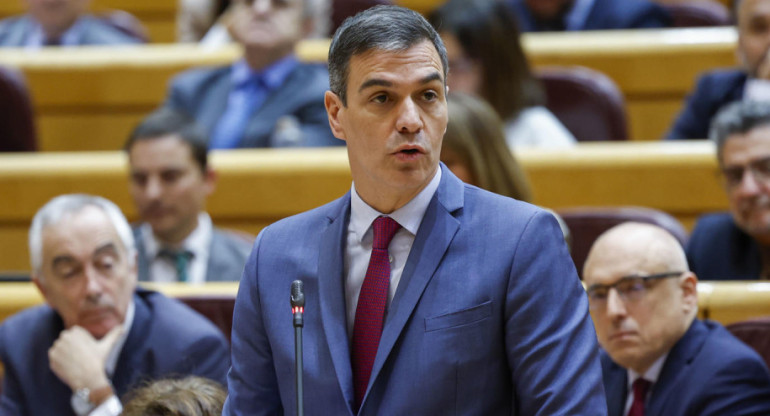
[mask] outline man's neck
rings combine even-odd
[[[198,216],[196,216],[194,221],[182,228],[163,234],[163,235],[153,232],[155,239],[163,246],[177,248],[198,228],[199,224]]]
[[[244,59],[252,71],[261,71],[289,55],[293,53],[293,49],[271,51],[267,52],[262,49],[250,49],[246,47],[244,52]]]

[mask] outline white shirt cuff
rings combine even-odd
[[[122,405],[117,396],[113,395],[105,401],[100,405],[93,410],[88,416],[119,416],[122,412]]]

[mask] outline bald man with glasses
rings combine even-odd
[[[589,252],[583,274],[589,301],[589,307],[602,351],[601,360],[609,416],[752,415],[770,415],[770,373],[759,355],[733,336],[717,322],[697,320],[697,276],[689,270],[684,251],[676,239],[663,229],[649,224],[625,223],[610,229],[599,237]]]

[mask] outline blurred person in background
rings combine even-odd
[[[509,147],[567,147],[575,144],[575,138],[544,105],[545,97],[540,85],[531,71],[519,40],[517,25],[512,11],[500,1],[492,0],[467,1],[463,0],[450,0],[430,14],[429,20],[439,33],[444,41],[452,70],[447,79],[451,92],[462,92],[480,96],[490,103],[505,123],[506,141]]]
[[[654,1],[646,0],[506,0],[517,15],[521,30],[525,32],[624,29],[663,28],[671,25],[671,16],[662,6]]]
[[[133,390],[124,397],[125,406],[121,416],[221,416],[224,403],[227,393],[222,385],[212,380],[195,376],[189,376],[184,378],[174,379],[162,379],[154,381]]]
[[[0,46],[11,47],[23,47],[29,49],[37,49],[44,46],[68,46],[101,45],[132,44],[141,43],[143,40],[126,32],[109,23],[106,19],[98,18],[88,13],[89,0],[3,0],[7,1],[22,1],[27,11],[24,15],[5,19],[0,22]]]

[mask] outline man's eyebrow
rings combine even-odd
[[[113,242],[109,242],[97,248],[94,252],[94,257],[98,256],[102,254],[117,254],[118,251],[116,246]]]
[[[373,86],[392,87],[393,83],[389,81],[375,78],[366,81],[360,86],[359,91],[360,92],[368,88]],[[423,78],[418,82],[421,84],[427,84],[434,81],[442,81],[442,76],[437,72],[435,72]]]

